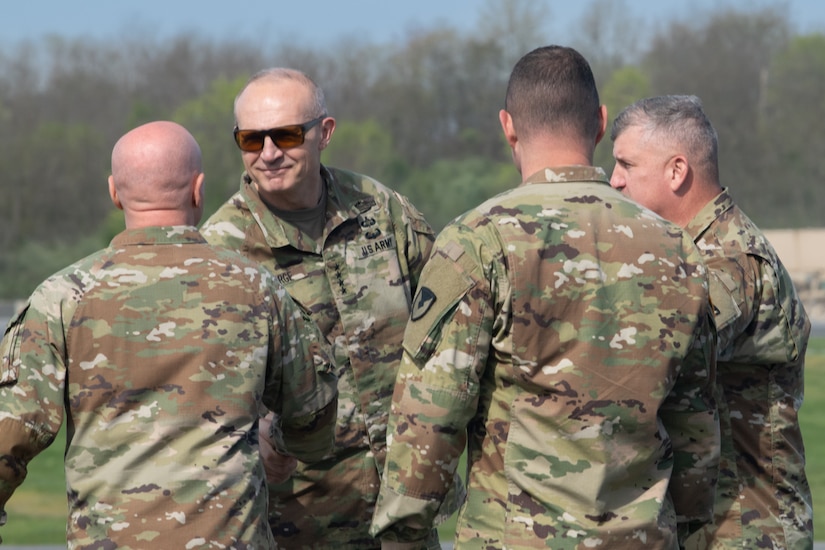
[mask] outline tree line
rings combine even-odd
[[[532,0],[486,0],[470,33],[443,24],[409,31],[403,40],[387,44],[349,37],[326,49],[285,41],[264,49],[245,41],[216,41],[190,32],[165,40],[135,36],[113,41],[56,37],[14,44],[0,53],[0,298],[25,297],[44,276],[106,244],[123,226],[122,216],[110,204],[106,188],[112,145],[126,130],[149,120],[168,119],[184,124],[202,145],[207,185],[206,216],[238,189],[242,166],[231,136],[233,99],[250,74],[271,65],[303,69],[325,89],[330,114],[338,118],[338,128],[323,158],[325,163],[366,173],[409,196],[437,230],[459,213],[519,182],[497,122],[510,70],[520,56],[537,46],[558,42],[576,47],[590,60],[611,119],[623,107],[643,96],[685,92],[700,96],[719,134],[721,179],[748,214],[764,229],[825,226],[825,133],[817,128],[825,113],[825,35],[795,33],[782,4],[745,10],[718,7],[687,21],[671,20],[646,33],[627,15],[623,0],[592,0],[571,41],[561,42],[543,32],[541,22],[552,15],[548,4]],[[612,171],[612,144],[607,137],[597,149],[595,163]]]

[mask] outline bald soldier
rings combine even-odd
[[[170,122],[152,122],[124,134],[113,149],[109,190],[113,203],[124,211],[126,227],[106,248],[54,274],[35,289],[22,311],[10,322],[0,347],[0,522],[6,523],[5,505],[25,477],[28,462],[52,443],[65,418],[67,429],[65,468],[69,505],[67,536],[69,548],[269,548],[275,545],[266,519],[267,497],[263,467],[258,448],[258,419],[264,405],[279,415],[281,422],[271,434],[282,450],[304,460],[315,460],[331,451],[337,402],[333,368],[315,330],[268,272],[237,254],[208,246],[195,227],[202,214],[204,178],[199,145],[183,127]]]
[[[422,275],[403,343],[404,353],[393,398],[388,432],[390,441],[383,483],[371,530],[384,541],[382,548],[419,548],[447,491],[462,452],[467,448],[467,499],[458,515],[455,548],[676,549],[679,523],[710,521],[719,444],[713,396],[713,339],[706,278],[700,255],[687,233],[611,189],[603,169],[592,166],[593,150],[605,132],[607,114],[599,99],[589,63],[574,49],[549,45],[526,54],[512,70],[500,121],[523,183],[457,218],[440,233]]]

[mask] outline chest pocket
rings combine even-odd
[[[22,336],[23,320],[28,309],[28,303],[25,308],[14,316],[10,321],[6,329],[0,350],[0,385],[11,385],[17,382],[19,374],[20,358],[20,351]]]

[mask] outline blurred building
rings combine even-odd
[[[815,330],[820,336],[825,328],[825,229],[793,229],[789,230],[765,230],[764,233],[774,247],[783,263],[790,273],[808,314],[814,325]]]

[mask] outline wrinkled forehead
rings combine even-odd
[[[266,80],[252,82],[239,96],[235,105],[235,116],[238,126],[243,129],[265,129],[288,125],[304,123],[310,110],[311,100],[311,95],[307,87],[298,82],[287,80],[272,81]]]
[[[634,124],[626,127],[623,132],[617,136],[614,143],[623,147],[632,148],[643,148],[647,150],[654,150],[659,151],[673,149],[674,138],[667,133],[656,127],[649,124]]]

